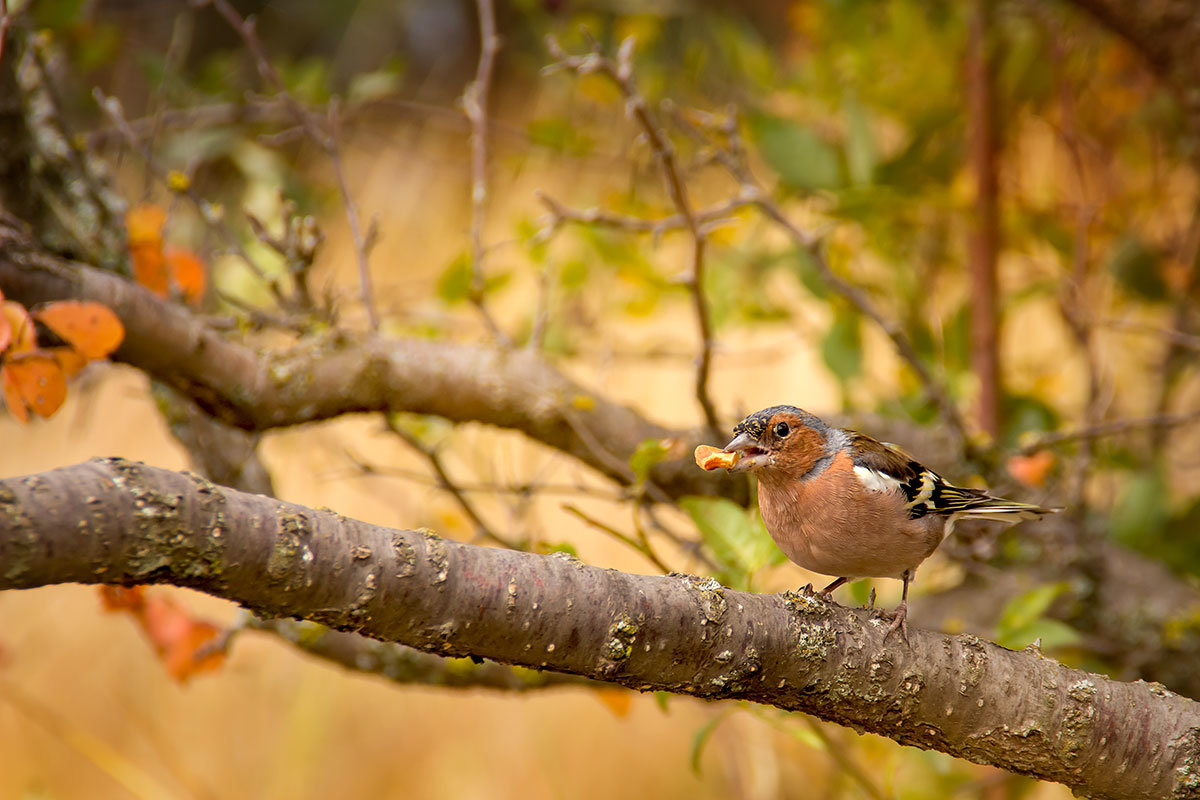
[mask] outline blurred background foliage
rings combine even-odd
[[[932,0],[665,0],[645,3],[509,0],[496,8],[502,45],[491,89],[486,301],[502,325],[524,344],[546,310],[542,346],[569,373],[677,429],[701,423],[690,380],[697,347],[686,280],[688,241],[677,230],[651,236],[599,225],[554,224],[537,191],[567,206],[658,219],[675,213],[653,158],[612,83],[596,75],[545,74],[547,33],[568,51],[615,50],[632,36],[635,82],[650,103],[735,122],[722,144],[744,146],[754,173],[797,224],[819,238],[827,263],[898,324],[961,409],[976,407],[981,385],[972,367],[966,239],[974,206],[964,72],[973,4]],[[319,796],[342,784],[352,796],[597,796],[630,793],[697,797],[1065,797],[1065,791],[768,710],[636,698],[632,709],[571,689],[535,698],[391,687],[290,660],[278,645],[246,645],[225,672],[184,689],[156,681],[148,655],[116,624],[66,652],[112,651],[93,686],[126,685],[117,704],[42,706],[88,693],[73,667],[51,666],[16,695],[16,676],[0,687],[0,741],[22,752],[22,766],[0,781],[0,797],[129,796],[88,769],[154,772],[184,796]],[[1044,432],[1197,409],[1197,142],[1174,98],[1125,42],[1067,3],[993,2],[990,23],[998,126],[1001,419],[993,453],[1014,454]],[[334,175],[320,149],[275,112],[245,45],[211,9],[147,0],[36,0],[26,11],[46,39],[62,107],[74,130],[101,148],[128,205],[154,201],[169,209],[168,239],[202,253],[211,269],[211,315],[272,308],[272,294],[182,196],[163,186],[96,107],[92,86],[121,99],[127,115],[156,125],[150,144],[158,164],[184,174],[268,277],[294,281],[287,261],[257,238],[247,213],[278,233],[290,216],[313,215],[325,234],[308,286],[336,313],[306,319],[307,329],[363,325],[352,250]],[[475,69],[479,36],[472,2],[236,2],[249,15],[291,95],[314,109],[336,101],[351,193],[379,231],[371,262],[385,334],[481,341],[488,335],[471,306],[469,127],[458,100]],[[726,421],[781,401],[852,419],[909,421],[944,433],[945,422],[881,331],[828,286],[810,256],[760,214],[739,206],[711,231],[704,288],[716,334],[713,392]],[[1200,442],[1195,429],[1141,426],[1129,434],[982,461],[927,456],[920,441],[902,442],[945,474],[1071,505],[1089,531],[1161,560],[1183,576],[1200,576]],[[469,539],[474,525],[430,480],[420,457],[362,419],[267,435],[263,450],[282,497],[390,525],[423,525]],[[641,529],[644,514],[579,467],[514,435],[401,414],[390,424],[442,455],[462,482],[513,488],[558,476],[591,514]],[[117,452],[170,466],[184,464],[163,430],[118,432],[147,394],[136,376],[96,376],[74,412],[71,437],[4,426],[2,437],[28,444],[0,457],[5,475],[31,471],[30,448],[40,448],[39,468]],[[693,525],[711,566],[678,549],[665,556],[673,569],[713,572],[728,585],[772,592],[812,579],[781,559],[755,515],[726,500],[695,497],[664,513],[668,529]],[[577,551],[589,561],[645,571],[639,552],[562,510],[564,500],[536,491],[480,492],[479,509],[531,549]],[[1046,615],[1073,587],[1034,581],[1004,606],[989,636],[1018,649],[1036,640],[1062,660],[1104,670],[1071,625]],[[687,126],[667,124],[696,208],[719,205],[741,191]],[[49,620],[22,598],[0,598],[13,674],[66,645],[34,629]],[[1002,570],[1031,557],[1023,528],[996,538],[985,555]],[[955,559],[928,566],[917,589],[932,592],[964,580]],[[256,732],[239,755],[214,742],[226,725]],[[630,464],[639,481],[668,448],[649,441]],[[213,123],[200,112],[226,103],[268,110]],[[121,755],[79,745],[79,730],[104,731]],[[77,594],[62,607],[91,627],[91,599]],[[156,688],[151,701],[117,677],[124,669]],[[848,595],[863,603],[869,587],[862,581]],[[203,704],[231,717],[204,718]]]

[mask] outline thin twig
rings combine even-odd
[[[1165,414],[1115,420],[1069,431],[1045,433],[1018,449],[1017,454],[1028,455],[1045,448],[1082,440],[1092,440],[1118,434],[1156,428],[1166,429],[1200,422],[1200,410],[1177,414]]]
[[[363,230],[357,206],[350,192],[338,142],[338,106],[332,102],[324,120],[303,106],[288,90],[284,81],[272,64],[256,31],[254,17],[242,18],[238,11],[226,0],[190,0],[194,7],[212,6],[237,34],[252,57],[259,75],[291,112],[297,123],[314,142],[324,150],[330,162],[347,217],[359,272],[360,296],[367,313],[370,329],[377,330],[379,323],[369,266],[369,252],[373,237]]]
[[[572,504],[565,504],[561,507],[587,524],[609,535],[640,553],[657,568],[664,573],[671,573],[671,568],[661,561],[644,537],[634,538],[607,524],[590,516]]]
[[[464,112],[470,124],[471,170],[471,194],[472,208],[470,232],[472,253],[472,268],[469,298],[496,341],[506,344],[508,340],[488,310],[485,301],[486,281],[485,262],[486,252],[483,241],[483,232],[488,194],[487,172],[488,168],[488,110],[489,92],[496,55],[500,42],[496,29],[493,0],[476,0],[480,34],[480,52],[475,76],[464,92],[462,98]]]
[[[567,223],[613,228],[629,232],[650,233],[656,238],[671,230],[687,229],[687,219],[680,214],[654,219],[648,219],[619,213],[600,208],[578,209],[570,208],[539,189],[535,194],[548,209],[549,216],[543,231],[537,235],[541,238],[546,238],[556,229]],[[693,212],[693,218],[700,227],[702,233],[706,234],[725,224],[734,222],[730,215],[742,208],[752,205],[750,201],[734,196],[725,202]]]
[[[547,40],[547,47],[557,62],[546,69],[550,71],[566,69],[579,75],[598,74],[605,76],[618,88],[625,101],[626,114],[638,124],[658,162],[670,196],[692,239],[691,267],[686,281],[692,300],[700,341],[700,352],[696,361],[695,395],[703,413],[706,425],[714,434],[720,430],[719,418],[710,394],[708,385],[712,362],[713,334],[709,308],[704,295],[704,280],[706,237],[692,209],[685,184],[678,165],[674,146],[653,117],[646,101],[637,88],[633,78],[632,54],[634,41],[631,37],[622,42],[615,60],[604,57],[596,46],[588,55],[570,56],[551,35]]]
[[[1195,350],[1200,350],[1200,336],[1193,335],[1165,327],[1121,319],[1106,319],[1098,323],[1103,327],[1137,333],[1141,333],[1155,336],[1184,348]]]
[[[581,484],[526,482],[518,484],[504,484],[484,482],[471,483],[459,481],[456,485],[464,494],[488,494],[521,496],[548,495],[590,497],[616,503],[629,499],[625,493]],[[397,467],[371,464],[360,457],[347,451],[346,455],[355,468],[354,474],[365,476],[379,476],[396,477],[430,486],[441,486],[440,480],[431,477],[425,472]]]
[[[388,429],[427,460],[437,477],[440,488],[449,493],[474,525],[478,536],[485,538],[508,549],[517,550],[523,549],[495,532],[477,511],[464,492],[446,471],[440,456],[434,449],[426,447],[417,437],[396,424],[387,414],[383,416]]]
[[[626,462],[612,453],[607,449],[575,414],[564,408],[563,415],[568,424],[584,444],[595,456],[599,460],[615,472],[619,474],[631,485],[637,485],[638,481],[637,476]],[[651,481],[647,480],[642,484],[646,495],[656,502],[669,505],[674,503],[670,497],[659,487]]]

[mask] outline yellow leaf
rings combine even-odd
[[[168,173],[166,182],[168,186],[173,192],[180,193],[187,191],[190,186],[190,178],[183,172],[176,170],[172,170]]]

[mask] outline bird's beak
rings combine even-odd
[[[761,447],[758,441],[748,433],[742,433],[737,436],[726,445],[724,449],[728,451],[740,452],[741,457],[728,471],[733,472],[742,472],[754,470],[771,465],[772,457],[765,449]]]

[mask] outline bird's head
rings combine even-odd
[[[725,446],[725,450],[739,452],[742,456],[730,470],[734,472],[757,471],[776,477],[804,478],[826,454],[828,426],[816,416],[793,406],[775,406],[750,414],[733,428],[734,438]]]

